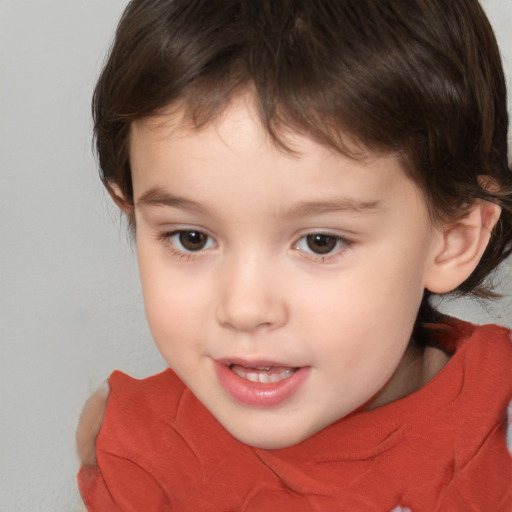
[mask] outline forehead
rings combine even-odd
[[[395,155],[372,152],[349,137],[345,137],[355,158],[344,155],[314,141],[309,137],[290,130],[283,132],[287,149],[276,143],[260,121],[252,97],[245,95],[234,101],[210,123],[200,128],[195,127],[181,105],[173,105],[157,115],[132,123],[130,140],[130,155],[135,195],[140,196],[155,188],[181,189],[193,186],[195,196],[211,194],[211,181],[222,182],[227,190],[237,194],[245,190],[275,198],[282,203],[294,200],[317,199],[313,196],[318,193],[324,198],[342,196],[353,199],[360,204],[374,204],[397,193],[403,194],[406,189],[415,188],[403,170],[401,160]]]
[[[295,156],[305,153],[313,146],[323,146],[324,153],[337,153],[336,148],[343,154],[362,161],[370,161],[376,157],[391,154],[391,151],[385,152],[370,149],[348,131],[336,128],[325,129],[325,144],[317,141],[307,133],[307,127],[294,128],[283,119],[287,117],[286,113],[281,116],[281,107],[277,104],[275,117],[266,124],[262,122],[260,116],[263,109],[251,88],[247,88],[236,94],[224,107],[220,106],[216,112],[209,117],[207,122],[200,121],[196,122],[197,113],[188,100],[178,100],[165,107],[155,114],[134,122],[131,126],[131,139],[138,138],[143,134],[145,144],[152,139],[156,143],[197,135],[201,135],[211,129],[224,136],[226,141],[235,135],[240,143],[249,130],[253,131],[246,140],[253,145],[257,142],[274,145],[276,151]],[[257,138],[253,137],[257,131]]]

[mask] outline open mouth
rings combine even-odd
[[[269,361],[248,361],[233,359],[215,360],[215,371],[220,384],[238,403],[246,406],[263,408],[276,406],[292,397],[299,389],[307,379],[311,369],[309,366],[297,367],[286,366],[281,363],[273,363]]]
[[[238,376],[252,382],[264,383],[275,383],[286,379],[292,376],[299,368],[294,368],[279,366],[246,367],[236,364],[230,364],[229,366],[230,370]]]

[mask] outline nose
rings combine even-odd
[[[280,286],[276,269],[256,257],[242,259],[226,261],[221,273],[221,279],[218,297],[217,320],[221,326],[234,330],[244,332],[250,332],[275,329],[285,324],[288,318],[288,309],[285,298],[285,290]]]

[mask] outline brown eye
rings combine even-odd
[[[337,246],[339,242],[338,238],[330,235],[320,234],[307,235],[306,240],[308,248],[313,252],[317,254],[327,254],[334,250]]]
[[[207,244],[209,237],[203,233],[198,231],[180,231],[176,233],[179,243],[184,250],[189,251],[198,251],[204,248]]]

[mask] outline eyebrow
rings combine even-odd
[[[332,200],[320,201],[305,201],[297,203],[283,213],[283,217],[296,218],[333,212],[370,213],[382,212],[383,206],[380,201],[362,201],[349,198],[336,198]],[[160,188],[156,187],[145,192],[137,199],[136,203],[139,207],[148,206],[154,206],[178,208],[204,213],[207,209],[198,202],[182,197],[174,195]]]
[[[137,199],[136,204],[141,207],[144,206],[158,206],[180,208],[202,212],[206,209],[201,204],[189,199],[188,199],[174,195],[160,188],[152,188],[144,193]]]
[[[341,198],[325,201],[307,201],[298,203],[285,212],[285,216],[290,217],[302,217],[310,215],[320,214],[334,212],[369,213],[374,213],[382,211],[383,207],[382,203],[378,201],[361,201],[349,198]]]

